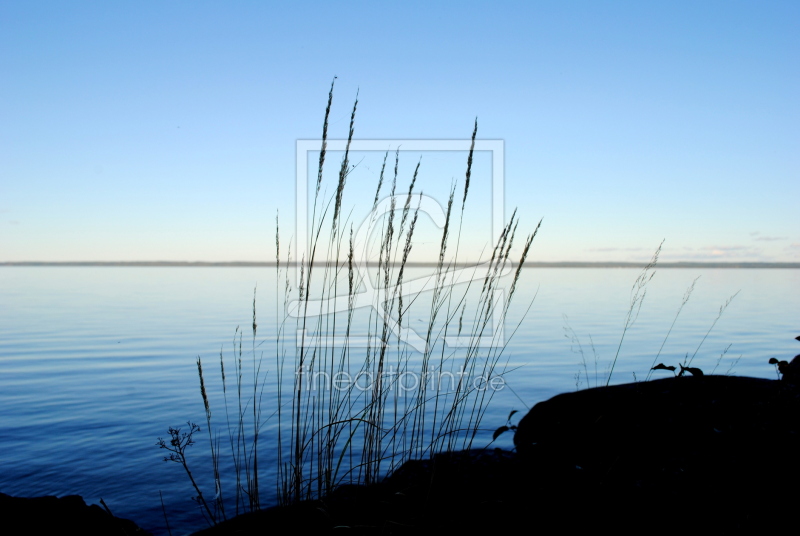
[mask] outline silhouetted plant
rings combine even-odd
[[[627,332],[633,325],[637,319],[646,295],[646,286],[655,274],[655,269],[662,245],[662,241],[650,261],[644,268],[636,280],[631,290],[631,299],[625,322],[615,356],[606,373],[606,387],[610,384],[611,376],[620,353],[623,341]],[[653,371],[660,370],[667,370],[675,372],[676,366],[667,366],[662,363],[656,364],[681,312],[691,296],[699,276],[692,281],[685,293],[681,303],[669,329],[645,377],[645,382],[651,378]],[[720,308],[718,314],[696,348],[691,358],[686,354],[683,364],[679,364],[681,371],[677,376],[683,376],[686,372],[696,375],[702,374],[701,369],[694,367],[689,367],[692,361],[726,309],[739,292],[737,290]],[[587,387],[592,387],[589,377],[589,372],[583,347],[577,334],[569,324],[567,317],[564,314],[564,326],[565,336],[573,344],[573,352],[581,353],[581,367],[586,380]],[[594,355],[595,369],[595,378],[594,387],[598,387],[597,373],[598,356],[592,340],[592,351]],[[731,347],[730,343],[720,355],[712,372],[713,374]],[[575,380],[576,390],[581,388],[581,370],[575,374]],[[726,374],[730,374],[738,358],[733,363]],[[634,381],[638,381],[635,372],[633,372]]]
[[[285,317],[276,327],[277,443],[274,448],[278,466],[278,497],[282,504],[323,496],[342,483],[370,484],[406,461],[457,447],[470,448],[494,391],[487,394],[489,381],[505,372],[499,363],[504,345],[491,336],[492,345],[483,345],[494,314],[503,323],[533,239],[540,226],[525,240],[504,308],[494,299],[513,244],[518,220],[515,212],[498,237],[474,308],[473,326],[464,328],[467,292],[473,287],[469,283],[463,297],[454,293],[458,242],[451,261],[447,257],[449,237],[456,230],[452,207],[457,187],[451,187],[430,293],[431,299],[418,372],[421,379],[416,390],[402,396],[397,393],[400,374],[414,367],[407,347],[402,347],[400,334],[408,330],[408,309],[422,292],[405,301],[402,291],[422,198],[414,191],[420,164],[416,166],[406,195],[396,195],[400,150],[396,150],[387,211],[377,214],[389,152],[385,153],[369,223],[382,223],[382,231],[371,258],[377,258],[376,295],[367,324],[368,345],[356,359],[350,343],[359,289],[368,277],[356,269],[352,222],[347,236],[348,217],[342,207],[347,179],[352,169],[349,158],[358,100],[352,108],[347,142],[333,194],[326,200],[320,195],[327,150],[328,121],[334,92],[332,83],[326,108],[307,253],[300,261],[299,280],[295,287],[289,282],[290,253],[284,263],[280,257],[280,239],[276,222],[276,290],[286,270],[283,301]],[[243,507],[259,510],[258,433],[263,424],[260,401],[264,384],[260,357],[256,356],[255,298],[253,305],[252,389],[243,389],[242,334],[238,329],[234,339],[234,370],[238,408],[229,410],[225,360],[220,351],[220,368],[228,434],[236,484],[236,514]],[[202,364],[198,357],[198,373],[209,435],[216,493],[213,513],[188,470],[184,451],[198,427],[175,437],[177,443],[158,443],[183,464],[212,523],[224,515],[218,444],[211,432],[211,411]],[[284,385],[286,358],[285,325],[291,303],[296,309],[297,346],[294,350],[293,377]],[[464,373],[450,392],[431,392],[427,385],[429,375],[459,366]],[[359,393],[354,381],[346,388],[334,388],[335,377],[343,372],[370,373],[373,385]],[[475,121],[457,230],[460,237],[471,176],[477,126]],[[448,330],[457,331],[460,338],[464,329],[469,343],[463,350],[444,350]],[[395,378],[384,379],[384,370],[397,366]],[[308,311],[312,300],[320,310]],[[307,334],[310,328],[316,328],[313,340]],[[334,339],[344,337],[341,347]],[[337,309],[332,303],[346,304]]]
[[[506,424],[496,429],[493,434],[492,440],[487,447],[499,437],[506,432],[510,431],[514,432],[518,429],[516,425],[511,424],[511,419],[519,410],[513,410],[509,413]]]
[[[184,469],[198,495],[193,498],[196,502],[204,508],[210,520],[215,523],[216,521],[215,517],[207,503],[189,468],[185,452],[188,447],[194,444],[193,434],[200,431],[200,427],[193,422],[187,422],[190,428],[188,432],[181,432],[180,428],[169,427],[168,431],[170,438],[168,443],[163,439],[160,436],[156,444],[160,448],[168,450],[171,453],[163,458],[164,462],[169,461],[180,463]]]

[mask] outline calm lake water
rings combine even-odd
[[[216,426],[224,424],[224,410],[220,408],[219,352],[233,367],[235,329],[241,326],[244,367],[251,367],[253,351],[262,357],[265,387],[262,402],[265,423],[260,450],[262,505],[276,501],[274,441],[276,330],[285,317],[274,268],[70,267],[1,267],[0,276],[0,492],[22,496],[80,494],[91,504],[103,498],[116,515],[129,518],[156,534],[166,534],[160,491],[175,535],[202,528],[204,523],[190,497],[195,494],[180,464],[165,463],[155,440],[168,436],[167,429],[193,420],[204,427],[197,444],[187,451],[192,469],[207,487],[211,468],[206,455],[208,441],[195,359],[202,356]],[[625,334],[611,381],[618,384],[645,378],[667,334],[690,284],[699,276],[690,299],[683,308],[657,360],[669,365],[695,355],[692,365],[709,372],[776,378],[768,358],[789,359],[800,352],[800,344],[794,339],[800,332],[800,269],[657,269],[635,323]],[[641,271],[635,269],[565,268],[525,269],[504,326],[506,340],[519,324],[500,359],[507,369],[505,388],[496,391],[473,446],[488,445],[494,429],[505,423],[510,410],[526,411],[531,405],[561,392],[604,383],[620,342],[630,305],[631,287]],[[413,328],[423,328],[426,308],[413,308],[407,318]],[[257,284],[257,337],[252,341],[253,293]],[[355,319],[354,335],[366,335],[368,315]],[[282,346],[289,351],[294,343],[293,319]],[[511,436],[503,436],[492,446],[511,447]],[[407,279],[423,275],[423,269],[414,269]],[[431,303],[424,292],[418,303]],[[720,309],[738,291],[720,316]]]

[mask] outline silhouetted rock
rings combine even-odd
[[[623,508],[634,524],[655,520],[654,505],[669,504],[674,508],[674,517],[660,518],[658,526],[680,529],[680,520],[691,517],[696,527],[715,532],[747,532],[767,525],[776,528],[789,519],[777,513],[793,511],[800,495],[796,485],[800,476],[800,462],[795,455],[800,444],[800,389],[786,382],[744,377],[712,376],[690,376],[605,387],[559,395],[538,404],[519,422],[514,441],[534,480],[561,482],[567,487],[590,493],[583,500],[591,501],[592,491],[599,506],[592,510],[598,515]]]
[[[60,535],[103,536],[146,536],[150,534],[140,528],[132,521],[115,517],[96,505],[87,506],[81,496],[73,495],[61,497],[49,496],[30,498],[13,497],[0,492],[0,532],[7,535],[27,535],[32,534],[54,536]]]

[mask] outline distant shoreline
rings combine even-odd
[[[35,267],[248,267],[277,267],[277,262],[246,262],[242,261],[226,262],[154,261],[82,261],[60,262],[28,261],[11,261],[9,262],[0,262],[0,267],[14,266]],[[800,262],[663,262],[657,264],[657,268],[692,268],[696,269],[709,268],[764,269],[800,269]],[[643,268],[647,262],[526,262],[523,268]],[[407,262],[406,268],[417,268],[436,267],[438,263],[432,262]],[[453,267],[465,268],[474,267],[475,263],[456,263]],[[297,262],[281,262],[280,266],[298,266]],[[316,266],[324,266],[325,261],[316,261]],[[366,266],[378,266],[378,263],[370,262]],[[509,262],[512,266],[517,264]]]

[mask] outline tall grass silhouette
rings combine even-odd
[[[429,299],[423,350],[417,358],[401,340],[401,335],[408,332],[408,301],[404,301],[403,289],[422,197],[415,192],[420,163],[415,168],[406,193],[397,195],[399,149],[394,152],[394,171],[387,173],[388,151],[384,156],[370,218],[382,217],[380,228],[371,274],[380,284],[370,310],[367,348],[355,348],[349,343],[353,330],[353,316],[362,275],[356,268],[353,226],[342,219],[342,202],[350,167],[350,150],[358,101],[353,105],[346,148],[338,171],[335,193],[329,200],[320,197],[327,146],[328,121],[333,93],[332,84],[326,109],[308,245],[309,258],[302,259],[296,301],[298,336],[294,367],[290,445],[279,444],[281,495],[283,503],[324,495],[343,482],[369,484],[411,458],[425,457],[445,449],[470,448],[494,391],[488,387],[493,377],[503,374],[499,364],[503,346],[499,341],[487,349],[480,344],[495,314],[504,319],[535,233],[527,236],[504,307],[493,299],[509,259],[518,221],[515,214],[503,229],[495,244],[469,326],[469,344],[458,353],[444,344],[450,329],[462,336],[469,289],[457,295],[454,275],[471,175],[477,125],[473,129],[459,217],[454,216],[455,185],[450,190],[429,296],[415,295],[412,300]],[[442,389],[441,378],[455,367],[462,372],[452,389]],[[413,372],[418,381],[412,393],[400,389],[399,379]],[[386,214],[377,211],[383,185],[391,178]],[[459,238],[453,255],[448,258],[448,248],[454,230]],[[368,386],[352,382],[338,383],[343,378],[370,378]],[[309,311],[313,295],[318,311]],[[280,350],[277,357],[283,366],[284,351]]]
[[[237,329],[233,344],[234,401],[228,402],[229,382],[222,350],[220,361],[226,432],[215,436],[202,361],[197,362],[212,461],[214,498],[199,492],[196,498],[210,523],[260,508],[260,431],[269,419],[277,442],[269,445],[277,465],[277,495],[281,505],[326,495],[343,483],[372,484],[410,459],[430,457],[440,451],[472,448],[488,406],[506,369],[502,359],[505,342],[492,326],[504,322],[530,248],[541,223],[526,238],[515,266],[510,258],[518,223],[516,210],[496,238],[489,260],[465,269],[458,256],[472,171],[478,124],[475,120],[459,209],[455,183],[450,188],[436,261],[424,292],[409,292],[408,268],[424,196],[415,190],[421,163],[417,163],[406,192],[398,193],[400,149],[394,151],[394,167],[387,169],[390,153],[385,153],[367,225],[380,231],[367,256],[378,261],[359,266],[353,224],[343,210],[348,176],[354,168],[350,161],[358,99],[351,110],[347,142],[330,197],[322,194],[328,151],[328,130],[335,78],[328,93],[310,222],[310,237],[302,237],[307,255],[293,262],[290,246],[282,259],[280,227],[276,217],[276,312],[274,374],[277,405],[265,420],[260,402],[266,384],[262,352],[258,349],[255,294],[253,305],[251,365],[243,364],[242,332]],[[367,285],[374,290],[368,313],[366,344],[353,344],[354,333],[365,325],[354,320],[356,309],[364,309],[360,290]],[[425,303],[420,353],[403,341],[411,331],[409,312]],[[190,431],[183,438],[176,458],[191,476],[184,453],[198,427],[190,422]],[[221,452],[228,449],[233,475],[223,474],[220,462]],[[289,271],[299,264],[299,279],[293,285]],[[244,367],[251,366],[248,385],[243,378]],[[511,281],[508,290],[501,283],[506,274]],[[416,378],[412,387],[402,381]]]

